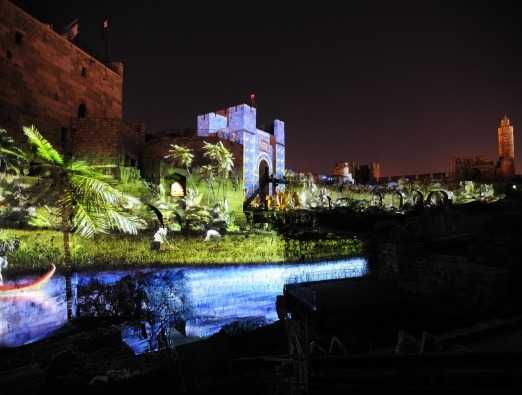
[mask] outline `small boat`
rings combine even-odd
[[[37,289],[42,286],[55,274],[56,268],[54,263],[51,268],[48,272],[32,281],[20,283],[8,284],[0,285],[0,296],[7,294],[11,294],[19,292],[27,291],[31,291]]]

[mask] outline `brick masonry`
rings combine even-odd
[[[78,119],[71,120],[71,136],[65,150],[73,153],[78,156],[87,157],[92,155],[106,157],[111,157],[115,156],[139,161],[142,153],[145,131],[143,124],[131,124],[124,122],[120,119],[108,118],[88,118]]]
[[[128,146],[136,146],[136,127],[131,125],[126,126],[122,120],[123,65],[119,63],[104,64],[53,30],[50,26],[40,22],[7,0],[0,0],[0,127],[6,128],[17,140],[24,141],[21,129],[23,125],[35,124],[46,138],[57,147],[76,149],[80,149],[79,154],[88,151],[98,154],[118,155],[122,152],[115,151],[125,145],[120,140],[125,139],[128,131],[131,142]],[[77,139],[76,143],[66,140],[69,136]],[[78,120],[79,116],[90,121]],[[144,132],[140,138],[144,141]],[[133,152],[134,157],[140,153]],[[119,131],[120,139],[116,137]]]

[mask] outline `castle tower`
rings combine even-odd
[[[285,174],[285,123],[280,120],[275,120],[273,126],[274,133],[275,139],[275,174],[277,178],[283,178]],[[283,191],[285,188],[284,183],[278,186],[278,191]]]
[[[260,196],[275,193],[271,184],[267,186],[264,180],[271,176],[282,178],[285,172],[285,125],[283,121],[275,120],[271,131],[260,130],[257,126],[257,109],[244,103],[226,109],[198,116],[197,121],[197,137],[205,137],[213,135],[221,139],[233,142],[243,147],[242,169],[243,179],[243,185],[246,197],[251,196],[263,183],[263,190]],[[284,190],[284,185],[279,185],[277,190]]]
[[[498,134],[498,153],[499,157],[498,174],[505,179],[515,175],[515,168],[514,163],[515,159],[514,148],[514,128],[506,114],[500,122],[500,126],[497,130]]]
[[[379,182],[379,180],[381,177],[381,167],[379,162],[372,162],[371,165],[371,180],[374,182]]]
[[[228,108],[228,126],[229,132],[237,135],[243,145],[243,184],[247,197],[258,187],[259,181],[258,161],[259,151],[259,138],[256,125],[257,119],[257,114],[256,109],[245,104],[242,104]]]

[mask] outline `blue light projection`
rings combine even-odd
[[[285,125],[283,121],[275,120],[273,124],[273,136],[269,133],[257,128],[257,108],[242,104],[212,113],[205,114],[197,117],[198,136],[205,137],[216,133],[220,137],[243,145],[243,183],[246,195],[250,195],[259,187],[259,165],[262,160],[266,160],[269,165],[270,175],[274,174],[280,179],[285,173]],[[284,186],[280,185],[278,190],[284,190]],[[273,137],[274,142],[270,138]]]
[[[154,337],[158,330],[157,321],[174,318],[183,318],[186,338],[195,338],[210,336],[228,324],[239,321],[254,321],[259,325],[271,323],[277,320],[275,300],[282,293],[285,284],[363,276],[367,273],[367,262],[363,257],[344,260],[299,264],[213,267],[199,268],[190,267],[101,272],[77,274],[73,282],[73,295],[77,294],[77,287],[85,286],[95,280],[104,285],[114,284],[125,276],[146,275],[146,290],[156,322],[143,328],[125,327],[122,332],[123,338],[137,354],[154,348],[154,342],[149,337]],[[47,337],[66,323],[65,280],[56,275],[43,289],[7,298],[0,298],[0,347],[15,347],[42,339]],[[179,334],[179,343],[183,343],[183,336]],[[75,300],[74,307],[82,302]]]
[[[55,276],[49,280],[45,287],[39,290],[24,292],[7,296],[0,295],[0,348],[5,347],[15,347],[34,342],[43,339],[47,337],[65,324],[67,320],[67,313],[65,295],[65,280],[61,277]],[[36,278],[33,276],[24,278],[23,281]]]

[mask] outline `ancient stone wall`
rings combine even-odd
[[[21,126],[34,123],[53,144],[60,146],[62,130],[70,128],[71,118],[84,117],[122,119],[122,98],[123,72],[122,65],[118,64],[112,69],[84,51],[54,31],[50,26],[40,22],[6,0],[0,0],[0,125],[6,128],[16,139],[22,139]]]
[[[77,118],[71,120],[71,132],[67,144],[68,151],[79,157],[99,156],[125,160],[125,155],[137,162],[143,149],[143,143],[145,139],[145,130],[143,124],[130,124],[125,122],[120,119],[108,118]]]

